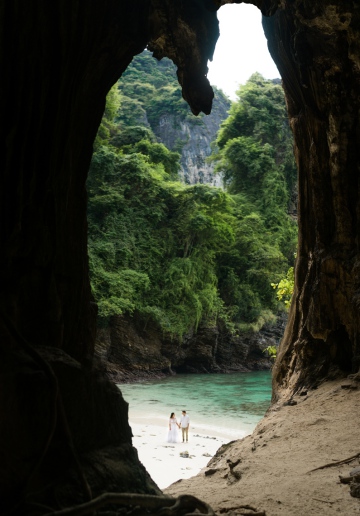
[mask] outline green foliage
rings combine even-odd
[[[177,86],[178,83],[176,75],[174,73],[174,66],[171,60],[164,58],[159,61],[156,60],[149,51],[144,51],[133,59],[131,64],[123,74],[123,87],[126,94],[133,93],[135,88],[139,87],[143,88],[144,86],[149,84],[155,89],[168,85]]]
[[[283,91],[279,85],[264,79],[260,74],[254,74],[245,85],[238,90],[239,101],[232,104],[228,118],[222,125],[217,138],[217,149],[212,156],[216,163],[216,170],[222,173],[225,187],[236,203],[236,229],[235,244],[220,257],[218,273],[220,294],[226,305],[231,312],[232,320],[241,325],[247,324],[252,327],[267,313],[276,312],[280,298],[274,299],[272,284],[275,278],[280,283],[291,261],[296,244],[297,228],[287,213],[291,192],[296,180],[296,172],[292,150],[292,140],[287,121]]]
[[[110,148],[102,147],[94,154],[88,180],[89,204],[88,214],[89,228],[89,259],[93,292],[99,306],[99,315],[103,321],[111,315],[137,312],[156,321],[165,333],[181,335],[192,327],[196,327],[201,319],[216,317],[222,307],[217,288],[216,265],[216,254],[233,240],[232,219],[230,212],[231,201],[225,192],[205,185],[186,186],[170,181],[162,163],[157,163],[159,146],[148,142],[140,154],[132,149],[132,154],[119,154]]]
[[[114,122],[115,117],[119,111],[121,102],[120,97],[120,93],[116,83],[111,89],[107,95],[105,108],[104,115],[101,122],[94,144],[94,150],[95,150],[104,144],[107,144],[110,138],[114,136],[118,130]]]
[[[158,61],[146,50],[134,58],[132,62],[119,81],[118,86],[121,93],[122,101],[116,120],[122,128],[141,125],[150,127],[155,133],[159,125],[166,117],[167,121],[177,128],[181,122],[185,120],[189,123],[195,125],[204,125],[203,115],[195,116],[191,113],[189,106],[182,97],[182,92],[177,79],[175,65],[167,57]],[[180,134],[170,150],[180,152],[186,141],[187,135]],[[223,92],[214,88],[216,98],[222,98],[225,103],[230,102]]]
[[[278,283],[271,283],[271,285],[276,291],[277,298],[281,301],[283,301],[287,309],[289,309],[294,288],[294,267],[290,267],[287,272],[286,277],[281,279]]]
[[[276,170],[280,179],[285,183],[287,198],[281,200],[282,205],[287,202],[295,184],[297,175],[293,154],[293,143],[292,136],[290,131],[282,87],[272,81],[264,79],[259,73],[252,75],[245,85],[241,85],[237,93],[239,100],[233,103],[230,109],[228,118],[223,123],[218,134],[216,143],[220,151],[214,157],[219,163],[217,168],[225,171],[227,183],[235,183],[231,188],[236,191],[250,185],[248,179],[258,181],[260,175],[271,169]],[[249,161],[255,161],[251,169]],[[244,153],[244,159],[238,156]]]
[[[103,120],[112,121],[116,118],[121,104],[120,93],[118,89],[117,84],[114,84],[107,95],[104,116]]]
[[[89,240],[89,260],[93,292],[98,304],[100,320],[104,322],[113,315],[137,311],[144,317],[151,317],[167,333],[179,335],[197,325],[202,318],[213,318],[223,309],[217,288],[216,265],[216,253],[231,241],[233,236],[230,198],[222,191],[203,185],[189,187],[170,181],[178,175],[180,154],[171,151],[157,141],[150,128],[136,123],[148,117],[155,124],[163,112],[170,112],[182,118],[189,112],[176,81],[172,64],[159,65],[146,51],[128,73],[132,79],[123,84],[122,105],[121,109],[116,109],[114,90],[110,93],[97,140],[88,178],[89,207],[88,212]],[[118,123],[114,124],[114,116]]]
[[[180,153],[169,151],[162,143],[152,143],[148,140],[144,139],[130,146],[124,146],[123,148],[124,152],[128,152],[129,154],[136,153],[140,153],[149,157],[149,160],[153,163],[162,164],[166,172],[174,179],[178,178],[178,173],[180,169]]]
[[[290,263],[296,237],[296,227],[287,215],[290,192],[295,180],[295,169],[290,156],[291,142],[285,116],[282,88],[256,74],[239,91],[239,101],[232,106],[229,118],[220,129],[214,159],[222,172],[227,191],[206,185],[185,186],[175,180],[179,169],[179,154],[159,143],[152,130],[164,114],[172,114],[176,122],[189,116],[189,108],[182,99],[172,63],[167,60],[157,63],[148,52],[143,52],[128,69],[116,88],[109,93],[102,123],[97,137],[87,185],[88,193],[89,260],[93,293],[98,304],[100,321],[104,324],[112,315],[137,312],[145,319],[152,318],[165,333],[180,336],[203,321],[212,321],[219,316],[230,331],[249,329],[258,330],[266,322],[273,321],[281,300],[274,292],[274,285],[279,286]],[[176,144],[179,151],[184,142],[178,139]]]
[[[262,144],[269,144],[277,148],[280,146],[279,153],[284,152],[289,134],[288,121],[283,91],[281,86],[270,80],[264,79],[259,73],[255,73],[249,79],[245,85],[241,85],[237,92],[238,102],[233,103],[230,110],[228,119],[224,123],[219,133],[217,140],[219,148],[223,148],[227,141],[237,137],[239,135],[251,137]]]
[[[262,351],[267,354],[267,355],[271,360],[275,361],[277,356],[277,350],[276,346],[268,346]]]
[[[130,126],[136,126],[140,124],[145,125],[146,119],[146,111],[141,101],[132,97],[128,97],[122,93],[122,102],[121,107],[118,114],[118,122],[120,122],[122,128]]]
[[[271,173],[276,167],[273,149],[269,144],[262,145],[251,137],[239,136],[228,141],[223,148],[221,152],[221,159],[216,167],[224,173],[224,182],[229,192],[234,193],[245,191],[252,201],[256,202],[263,177],[269,172]]]
[[[135,57],[131,65],[126,71],[119,82],[119,87],[123,100],[117,119],[122,128],[132,125],[144,125],[149,124],[153,131],[158,125],[160,120],[164,115],[169,116],[173,115],[178,121],[188,118],[194,121],[198,119],[191,114],[188,104],[182,98],[181,89],[177,80],[173,63],[167,58],[158,61],[152,57],[151,52],[146,51]]]
[[[147,140],[150,142],[156,142],[156,138],[152,131],[148,128],[143,126],[130,126],[124,128],[113,137],[111,141],[112,145],[118,148],[134,145],[142,140]]]
[[[218,273],[220,294],[226,305],[231,312],[232,320],[238,324],[245,323],[251,326],[269,310],[277,311],[277,303],[271,287],[271,281],[276,277],[281,277],[286,266],[286,260],[277,246],[274,246],[273,235],[266,229],[263,218],[257,213],[236,210],[235,237],[234,244],[220,254],[218,258]]]

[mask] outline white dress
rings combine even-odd
[[[170,418],[169,421],[170,428],[168,432],[167,441],[167,442],[172,443],[176,443],[180,441],[179,434],[179,432],[177,424],[177,419],[175,418]]]

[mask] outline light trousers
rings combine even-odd
[[[186,437],[186,441],[188,441],[188,427],[181,427],[182,433],[182,440],[184,441]]]

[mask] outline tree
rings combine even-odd
[[[164,145],[157,143],[149,129],[138,127],[130,127],[125,130],[121,130],[98,147],[93,156],[88,179],[89,206],[88,211],[89,237],[89,259],[93,292],[99,307],[99,324],[105,324],[112,315],[137,313],[156,322],[164,332],[179,336],[197,326],[201,319],[211,319],[221,311],[222,305],[217,286],[216,265],[217,254],[233,240],[232,200],[224,191],[205,185],[186,186],[172,180],[179,167],[179,154],[168,150]]]
[[[268,83],[257,75],[254,84],[245,89],[248,95],[245,127],[258,127],[254,134],[239,134],[233,126],[242,127],[241,109],[233,108],[233,114],[219,132],[219,149],[215,158],[224,175],[227,191],[206,185],[185,186],[176,181],[180,155],[158,142],[149,126],[125,125],[111,96],[112,109],[105,108],[103,126],[110,128],[98,145],[92,159],[88,182],[89,257],[93,292],[99,306],[100,323],[105,324],[112,315],[137,313],[156,322],[163,332],[179,336],[197,326],[202,319],[205,324],[220,316],[228,328],[259,328],[267,320],[272,320],[280,304],[270,283],[283,279],[288,264],[286,253],[292,252],[294,228],[286,212],[288,189],[283,165],[278,163],[279,151],[268,142],[267,130],[273,130],[273,125],[266,118],[266,101],[263,108],[257,96],[267,98],[263,89],[273,93]],[[135,79],[132,84],[124,87],[127,93],[133,88],[153,96],[155,91],[144,82]],[[155,78],[159,86],[157,102],[161,100],[161,90],[171,96],[174,86],[161,80],[158,70]],[[147,55],[140,59],[140,77],[148,73]],[[235,135],[225,142],[224,133]],[[263,121],[256,126],[252,116]],[[281,112],[278,105],[273,113]],[[140,78],[131,70],[133,78]],[[251,102],[256,104],[259,115]]]
[[[280,85],[264,78],[256,72],[238,92],[238,101],[232,104],[228,119],[223,122],[216,141],[216,148],[212,158],[217,162],[216,170],[222,173],[225,188],[232,194],[236,207],[234,213],[237,219],[234,245],[219,257],[219,285],[221,296],[231,313],[231,317],[240,324],[245,323],[251,324],[271,316],[279,308],[271,286],[275,276],[280,282],[289,266],[296,246],[297,227],[286,211],[296,179],[296,171],[292,150],[292,140],[287,121],[283,90]]]
[[[290,267],[287,272],[286,277],[281,279],[278,283],[272,283],[271,285],[276,291],[277,298],[281,301],[283,300],[285,305],[287,309],[289,309],[294,288],[294,267]]]

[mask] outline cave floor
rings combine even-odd
[[[360,499],[350,496],[350,486],[339,482],[339,475],[347,477],[352,469],[360,466],[360,382],[343,379],[325,382],[316,389],[293,397],[297,404],[285,406],[282,401],[273,406],[259,423],[252,434],[219,449],[217,454],[197,476],[187,480],[182,480],[169,486],[164,492],[168,495],[192,494],[209,503],[217,514],[237,515],[296,516],[328,516],[332,514],[351,515],[360,514]],[[342,464],[336,463],[357,455],[355,459]],[[332,465],[321,469],[315,469],[330,464]]]

